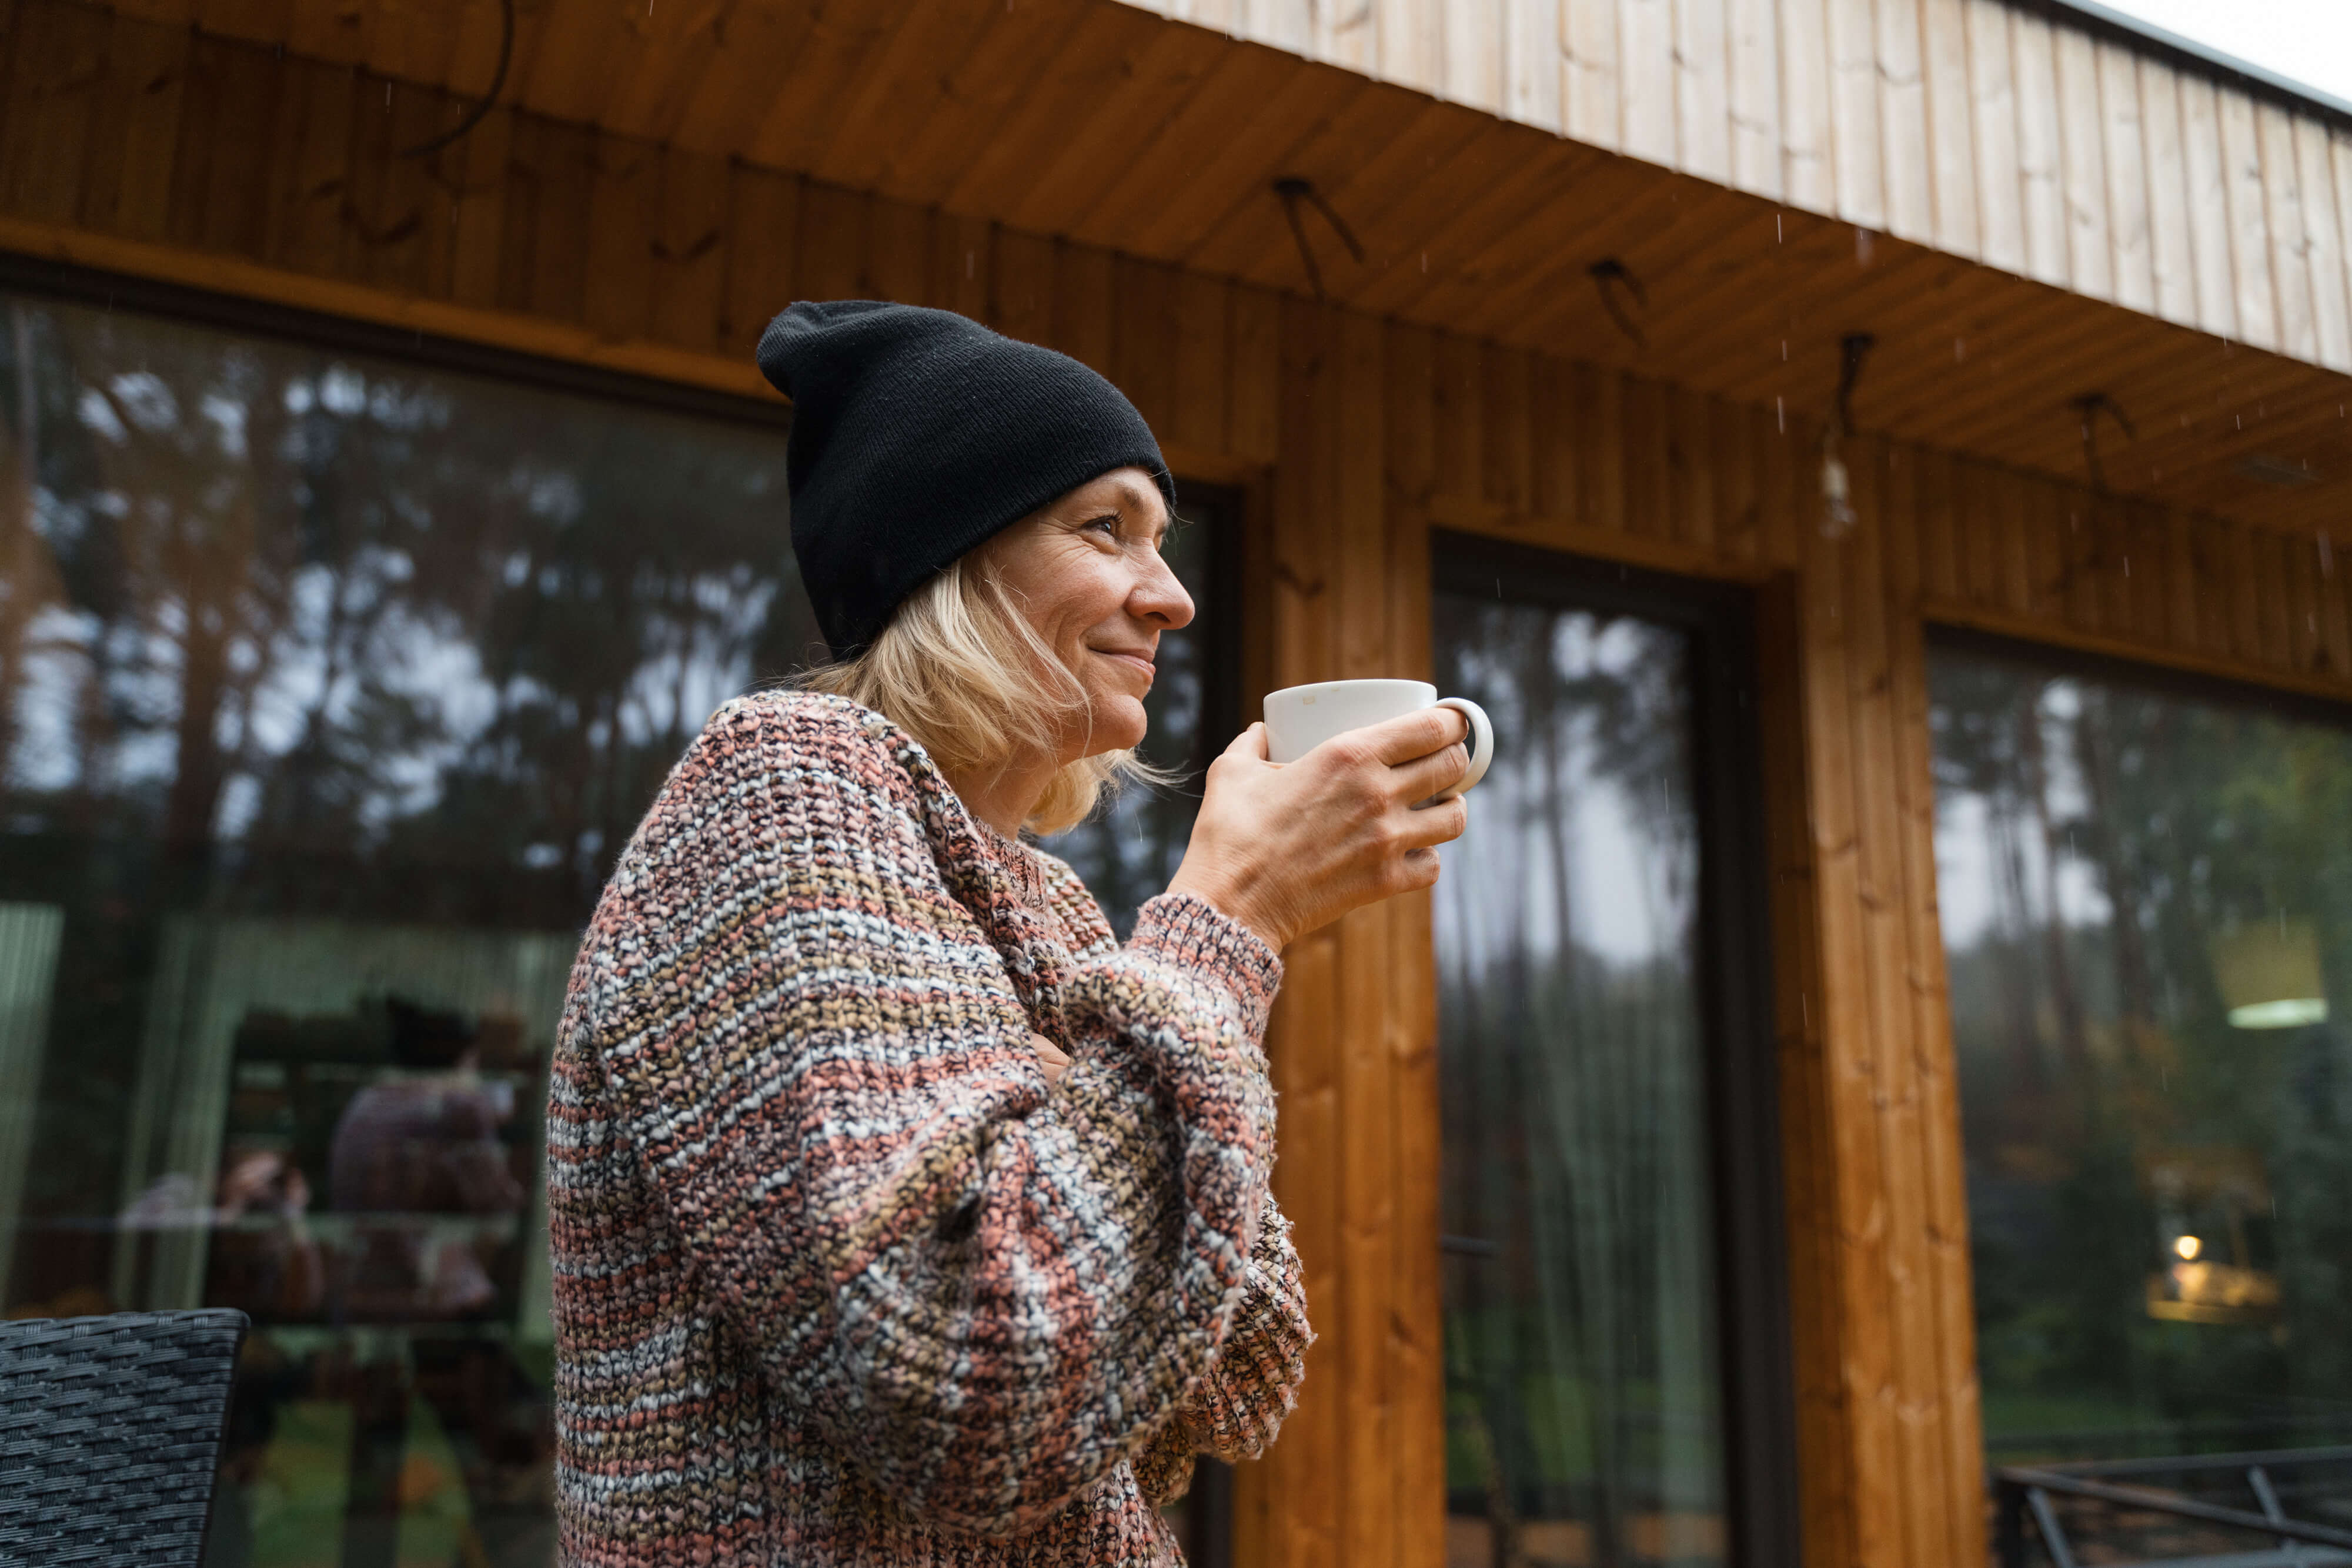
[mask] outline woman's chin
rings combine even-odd
[[[1100,702],[1095,706],[1093,726],[1084,755],[1091,757],[1135,747],[1142,742],[1148,731],[1148,719],[1139,699],[1121,696]]]

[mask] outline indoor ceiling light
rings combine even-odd
[[[2328,1015],[2317,935],[2310,922],[2283,918],[2252,922],[2226,930],[2213,937],[2210,947],[2230,1025],[2245,1030],[2288,1029],[2323,1022]]]
[[[2326,1021],[2328,1009],[2323,998],[2289,998],[2231,1008],[2227,1018],[2233,1027],[2250,1030],[2293,1028]]]

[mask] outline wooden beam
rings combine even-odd
[[[746,355],[698,352],[648,340],[614,338],[558,320],[509,311],[455,305],[167,245],[117,239],[76,228],[0,215],[0,250],[397,328],[770,401],[782,402]]]

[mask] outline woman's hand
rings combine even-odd
[[[1264,726],[1254,723],[1213,762],[1186,855],[1168,891],[1194,894],[1254,930],[1276,949],[1360,905],[1434,883],[1439,872],[1436,846],[1461,835],[1467,810],[1459,798],[1413,809],[1458,782],[1467,771],[1466,722],[1454,708],[1423,710],[1333,737],[1290,765],[1267,762]]]

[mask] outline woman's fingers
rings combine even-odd
[[[1469,752],[1466,744],[1457,742],[1392,768],[1391,782],[1395,796],[1410,803],[1425,800],[1458,784],[1468,772]]]
[[[1420,758],[1468,738],[1467,719],[1456,709],[1433,706],[1368,727],[1360,732],[1372,747],[1373,755],[1381,761],[1392,767]]]
[[[1397,841],[1407,848],[1409,857],[1460,837],[1466,828],[1466,804],[1459,798],[1405,811],[1398,831]]]

